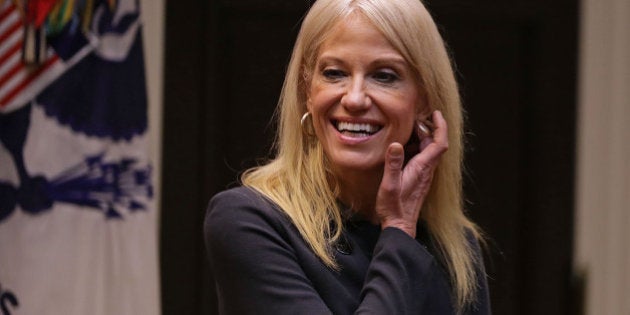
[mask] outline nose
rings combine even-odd
[[[371,98],[367,95],[363,78],[354,78],[351,83],[347,88],[341,100],[341,105],[345,107],[348,111],[359,111],[366,110],[371,104]]]

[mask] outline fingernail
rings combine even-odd
[[[391,156],[394,157],[401,157],[403,154],[403,149],[401,145],[393,145],[395,146],[391,146],[390,153]]]
[[[401,166],[404,155],[404,151],[401,145],[395,145],[390,147],[389,151],[390,159],[390,165],[391,165],[395,167],[400,167],[400,164]]]

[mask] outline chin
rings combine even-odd
[[[332,168],[338,175],[342,176],[346,173],[357,172],[372,172],[377,171],[382,172],[384,163],[384,158],[367,157],[363,154],[348,154],[343,156],[334,156],[330,159]]]

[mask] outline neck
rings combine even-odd
[[[382,177],[382,170],[376,171],[369,171],[360,170],[356,171],[344,171],[342,176],[337,177],[340,190],[339,200],[353,211],[358,213],[374,224],[379,224],[375,214],[375,206],[377,193]]]

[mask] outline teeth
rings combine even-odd
[[[379,130],[379,126],[365,123],[361,124],[346,122],[338,122],[337,125],[337,129],[341,132],[346,131],[357,132],[361,132],[370,134],[374,133]]]

